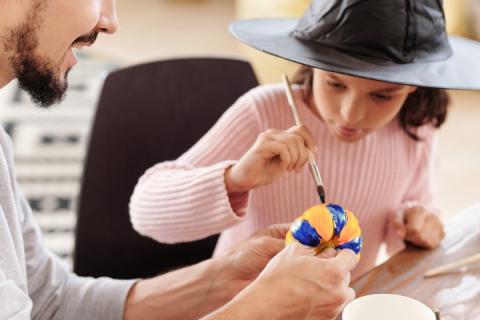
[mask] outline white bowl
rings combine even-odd
[[[390,294],[374,294],[361,297],[353,301],[346,306],[342,314],[342,320],[425,320],[435,320],[435,314],[431,309],[421,302],[405,296]]]

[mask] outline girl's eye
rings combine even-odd
[[[391,100],[391,96],[380,94],[372,94],[373,97],[380,100],[386,101]]]
[[[344,89],[347,87],[341,83],[337,82],[329,81],[327,81],[327,84],[331,87],[337,89]]]

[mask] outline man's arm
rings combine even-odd
[[[32,305],[31,301],[27,295],[11,280],[7,280],[0,268],[0,319],[23,320],[30,319],[30,312]]]
[[[135,319],[197,319],[223,306],[254,280],[267,264],[284,246],[284,236],[288,229],[288,225],[276,225],[258,233],[220,257],[204,261],[196,265],[175,271],[155,278],[139,281],[132,289],[129,295],[126,306],[126,320]]]
[[[23,228],[27,268],[29,294],[33,302],[32,319],[127,319],[197,319],[221,307],[219,311],[209,315],[207,319],[244,319],[243,314],[248,311],[249,318],[258,314],[258,318],[287,319],[290,314],[297,319],[306,314],[322,315],[321,319],[335,319],[344,303],[352,299],[353,293],[348,287],[348,273],[356,263],[355,255],[351,252],[340,255],[330,261],[313,257],[309,250],[297,245],[290,245],[278,255],[284,246],[284,238],[287,226],[275,226],[255,235],[220,258],[211,259],[196,265],[150,279],[138,281],[134,286],[134,281],[123,281],[106,278],[95,279],[78,277],[68,272],[58,259],[44,248],[38,228],[33,224],[30,209],[25,199],[20,197],[20,207],[25,217]],[[248,286],[238,297],[234,296]],[[261,300],[268,303],[261,304]]]
[[[152,319],[197,319],[202,316],[221,306],[227,302],[233,297],[233,293],[227,289],[229,284],[221,278],[222,269],[221,262],[211,259],[195,265],[181,269],[150,279],[138,281],[129,294],[125,310],[125,320],[143,319],[145,320]]]
[[[325,320],[335,320],[345,304],[354,298],[355,292],[349,287],[350,271],[356,266],[357,258],[351,250],[345,250],[339,253],[332,249],[328,250],[318,257],[314,255],[314,251],[299,244],[292,244],[284,248],[284,237],[289,226],[283,225],[272,227],[255,235],[220,257],[152,279],[138,282],[132,290],[127,301],[126,310],[126,319],[197,319],[205,315],[205,320],[276,319],[305,319],[309,317]]]
[[[33,307],[31,315],[32,319],[75,319],[82,320],[102,319],[123,320],[125,298],[135,281],[123,281],[106,278],[95,279],[79,277],[67,271],[66,267],[50,252],[44,246],[38,227],[34,224],[30,208],[23,196],[18,195],[18,206],[25,218],[22,227],[27,268],[28,286],[29,295],[33,302]]]

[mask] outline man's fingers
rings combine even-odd
[[[317,255],[320,258],[325,259],[334,258],[336,255],[336,250],[332,248],[328,248],[326,249]]]
[[[285,242],[282,240],[270,237],[265,237],[264,247],[263,249],[268,251],[269,255],[269,256],[273,257],[285,247]]]
[[[263,230],[258,232],[257,235],[265,235],[270,236],[274,238],[280,239],[284,239],[286,235],[290,228],[290,224],[284,223],[286,224],[278,224],[272,225],[267,228]]]
[[[288,248],[288,250],[290,250],[296,255],[314,256],[315,255],[315,251],[314,248],[306,246],[298,242],[294,241],[287,246]]]
[[[346,271],[350,272],[354,269],[358,262],[356,255],[352,250],[348,249],[344,249],[339,251],[336,257],[332,259],[335,263],[339,265],[344,267]]]
[[[349,288],[347,291],[347,298],[345,303],[342,308],[342,311],[344,307],[355,299],[356,295],[355,291],[353,290],[355,289]]]

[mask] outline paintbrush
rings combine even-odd
[[[317,192],[322,203],[325,203],[325,192],[322,179],[317,165],[313,154],[311,150],[308,150],[308,158],[310,170],[315,182],[317,188]],[[283,74],[283,81],[288,102],[295,120],[296,125],[299,126],[303,125],[303,123],[298,112],[298,109],[294,99],[292,91],[290,82],[287,75]]]

